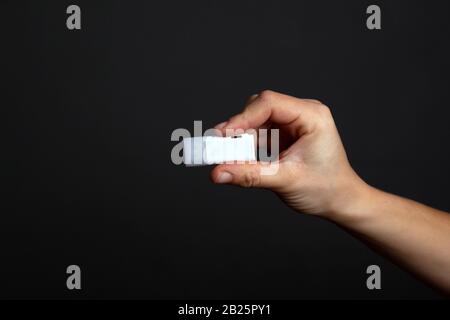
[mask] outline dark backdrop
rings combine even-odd
[[[448,1],[223,1],[4,1],[0,2],[1,98],[1,139],[0,298],[232,298],[440,298],[438,294],[375,253],[330,222],[294,213],[282,204],[276,196],[266,191],[212,185],[208,177],[210,168],[187,168],[170,163],[171,131],[181,127],[193,130],[193,120],[202,120],[208,128],[239,111],[248,96],[267,88],[300,97],[320,99],[331,107],[353,166],[369,184],[450,211],[449,196],[449,61],[450,5]],[[365,270],[370,263],[382,266],[382,291],[367,291]],[[73,2],[82,8],[82,31],[66,30],[66,7]],[[365,27],[367,5],[378,4],[382,10],[382,31],[370,31]],[[66,290],[66,266],[76,264],[82,268],[82,291]]]

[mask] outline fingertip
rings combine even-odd
[[[224,128],[228,123],[228,121],[224,121],[224,122],[218,124],[213,128],[220,130]]]
[[[231,132],[228,132],[232,135],[234,134],[233,131],[240,130],[244,130],[248,128],[248,126],[243,122],[245,122],[242,116],[242,114],[238,114],[230,118],[226,124],[221,130],[227,133],[227,130],[231,130]]]
[[[259,97],[259,94],[254,94],[252,95],[248,98],[246,105],[247,103],[247,105],[249,104],[255,100]]]

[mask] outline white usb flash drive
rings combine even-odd
[[[244,134],[230,137],[218,137],[212,136],[185,138],[183,140],[183,158],[185,166],[198,166],[215,164],[219,164],[227,162],[240,161],[256,161],[256,151],[254,137],[250,134]]]

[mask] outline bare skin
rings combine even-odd
[[[244,187],[256,187],[269,189],[277,193],[286,204],[301,213],[315,215],[329,220],[350,231],[379,252],[389,257],[404,268],[450,296],[450,214],[426,206],[416,202],[377,190],[364,182],[355,172],[350,165],[329,108],[317,100],[300,99],[270,91],[264,91],[260,94],[252,96],[243,111],[215,127],[224,132],[228,129],[256,129],[269,126],[280,129],[280,146],[287,146],[280,154],[278,164],[280,169],[273,175],[260,174],[264,164],[225,164],[216,166],[211,173],[212,181],[219,184],[232,184]]]

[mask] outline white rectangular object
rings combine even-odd
[[[249,134],[240,135],[229,137],[217,137],[213,136],[197,137],[183,138],[183,161],[186,166],[197,166],[217,164],[240,161],[238,162],[243,162],[256,161],[256,154],[255,141],[253,135]]]

